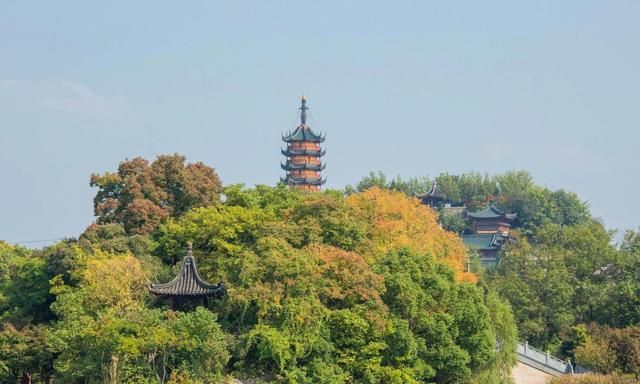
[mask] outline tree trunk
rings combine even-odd
[[[30,372],[24,372],[21,378],[20,384],[31,384],[32,382],[32,376]]]
[[[112,355],[111,360],[107,368],[106,377],[106,384],[118,384],[118,368],[119,359],[116,355]]]

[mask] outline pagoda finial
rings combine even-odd
[[[188,241],[187,244],[187,256],[192,256],[193,254],[192,250],[193,244],[191,241]]]
[[[301,125],[306,126],[307,114],[306,112],[308,108],[306,105],[306,98],[303,93],[301,100],[301,107],[299,108],[301,111],[300,115]]]

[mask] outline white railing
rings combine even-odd
[[[550,352],[544,352],[535,348],[530,346],[527,342],[524,343],[518,342],[516,352],[520,355],[530,359],[540,364],[542,364],[550,368],[563,373],[567,373],[572,372],[572,368],[569,362],[564,361],[553,356],[548,353]]]

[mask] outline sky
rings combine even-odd
[[[493,174],[513,169],[527,169],[540,185],[576,191],[608,228],[622,230],[640,227],[639,177],[640,123],[640,2],[636,1],[293,1],[108,1],[32,1],[4,0],[0,2],[0,208],[0,240],[38,247],[57,238],[78,236],[94,219],[89,175],[115,170],[120,161],[138,156],[153,159],[159,154],[178,153],[215,167],[224,183],[275,184],[283,173],[280,166],[281,133],[296,127],[300,94],[307,95],[311,127],[326,134],[327,187],[338,188],[355,183],[372,170],[403,178],[472,171]]]

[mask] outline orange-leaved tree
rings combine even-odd
[[[473,273],[466,272],[467,251],[463,243],[456,235],[441,228],[437,221],[437,214],[430,208],[420,203],[417,199],[409,197],[403,193],[376,188],[372,188],[363,192],[351,195],[347,199],[347,203],[356,209],[361,219],[370,224],[369,241],[359,251],[368,257],[374,257],[385,254],[392,250],[402,247],[407,247],[419,252],[429,253],[439,260],[450,266],[455,272],[457,281],[464,281],[475,282],[477,278]]]

